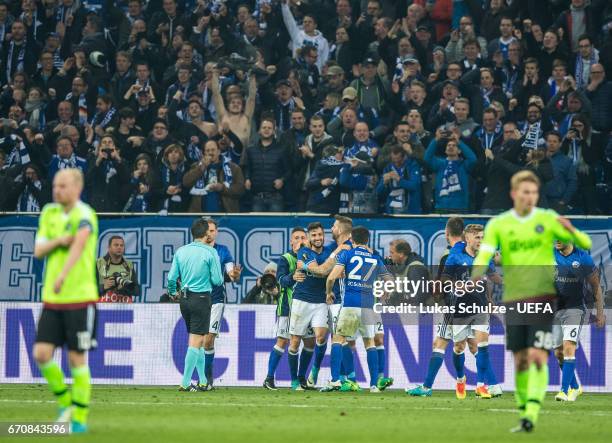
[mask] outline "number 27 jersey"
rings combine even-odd
[[[380,256],[374,254],[364,247],[360,246],[349,250],[344,250],[339,253],[337,257],[337,265],[345,267],[345,275],[340,284],[340,289],[343,294],[343,306],[348,307],[360,307],[371,308],[374,303],[373,287],[376,280],[383,275],[389,274]]]

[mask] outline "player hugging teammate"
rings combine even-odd
[[[432,395],[432,387],[436,376],[443,362],[445,349],[450,341],[454,341],[453,356],[453,364],[456,371],[456,397],[461,400],[466,398],[466,379],[464,369],[465,358],[464,351],[467,344],[476,358],[477,378],[476,396],[487,399],[502,395],[502,390],[498,384],[489,359],[488,344],[490,317],[487,312],[469,313],[468,310],[486,311],[486,307],[491,303],[490,294],[490,286],[486,285],[482,291],[478,286],[472,291],[451,291],[447,296],[447,306],[454,308],[454,313],[445,314],[437,328],[437,335],[434,341],[432,354],[424,383],[405,392],[412,396],[428,397]],[[455,217],[448,220],[446,228],[446,237],[450,247],[448,254],[443,256],[439,276],[442,281],[465,282],[470,280],[472,265],[480,247],[484,229],[482,225],[472,224],[465,227],[462,219]],[[494,265],[491,259],[487,273],[491,281],[501,282],[501,278],[496,274]]]
[[[328,301],[326,291],[326,279],[336,264],[336,258],[341,251],[349,250],[354,246],[351,242],[352,219],[337,215],[331,229],[334,241],[324,246],[325,238],[323,226],[318,222],[310,223],[305,231],[301,228],[294,228],[291,235],[291,251],[286,253],[279,259],[277,272],[280,289],[278,298],[276,328],[277,342],[270,354],[267,377],[263,384],[265,388],[275,390],[274,374],[288,340],[290,339],[288,357],[291,375],[291,388],[297,391],[316,388],[321,363],[327,348],[327,334],[329,330],[334,335],[343,300],[343,279],[335,278],[332,287],[333,296]],[[354,347],[355,337],[347,336],[340,346],[342,355],[339,376],[341,391],[356,391],[360,390],[355,378],[354,365]],[[376,378],[381,380],[380,391],[391,385],[394,380],[384,377],[384,332],[380,316],[374,316],[371,320],[373,342],[368,345],[377,355],[378,364]],[[306,378],[309,363],[314,353],[314,360],[308,378]],[[300,342],[303,342],[302,352],[298,354]]]

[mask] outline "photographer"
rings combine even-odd
[[[389,257],[385,258],[385,264],[394,277],[407,280],[416,281],[422,280],[425,281],[429,278],[430,273],[424,263],[425,261],[422,257],[412,251],[409,243],[403,239],[395,239],[390,244],[390,252]],[[410,294],[404,294],[394,293],[387,304],[394,305],[398,305],[403,302],[411,302],[416,303],[424,301],[427,297],[426,293],[422,292],[418,294],[413,294],[413,298]]]
[[[135,271],[133,263],[124,258],[125,246],[124,239],[120,236],[113,236],[109,239],[107,254],[97,260],[96,264],[98,275],[98,285],[100,298],[99,302],[114,303],[132,303],[134,297],[138,297],[140,293],[137,275]]]
[[[269,263],[265,268],[262,276],[257,279],[256,284],[247,294],[242,303],[245,304],[275,304],[279,293],[279,285],[276,277],[277,265],[274,263]]]
[[[125,192],[128,190],[129,174],[119,154],[119,152],[111,135],[105,135],[101,138],[96,157],[91,163],[88,168],[85,181],[87,194],[94,209],[99,212],[119,212],[124,208],[126,200]]]

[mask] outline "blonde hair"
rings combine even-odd
[[[475,234],[484,231],[484,226],[481,224],[469,224],[465,227],[464,232],[464,234]]]
[[[516,173],[512,176],[511,181],[511,189],[516,190],[522,182],[530,182],[535,184],[539,189],[540,185],[540,181],[536,174],[531,171],[525,170]]]

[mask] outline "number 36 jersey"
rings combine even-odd
[[[343,299],[343,306],[348,307],[355,307],[372,308],[374,304],[373,288],[375,283],[381,276],[389,274],[380,256],[371,252],[364,247],[359,246],[349,250],[344,250],[338,253],[336,266],[343,266],[345,269],[345,276],[340,282],[340,288]]]

